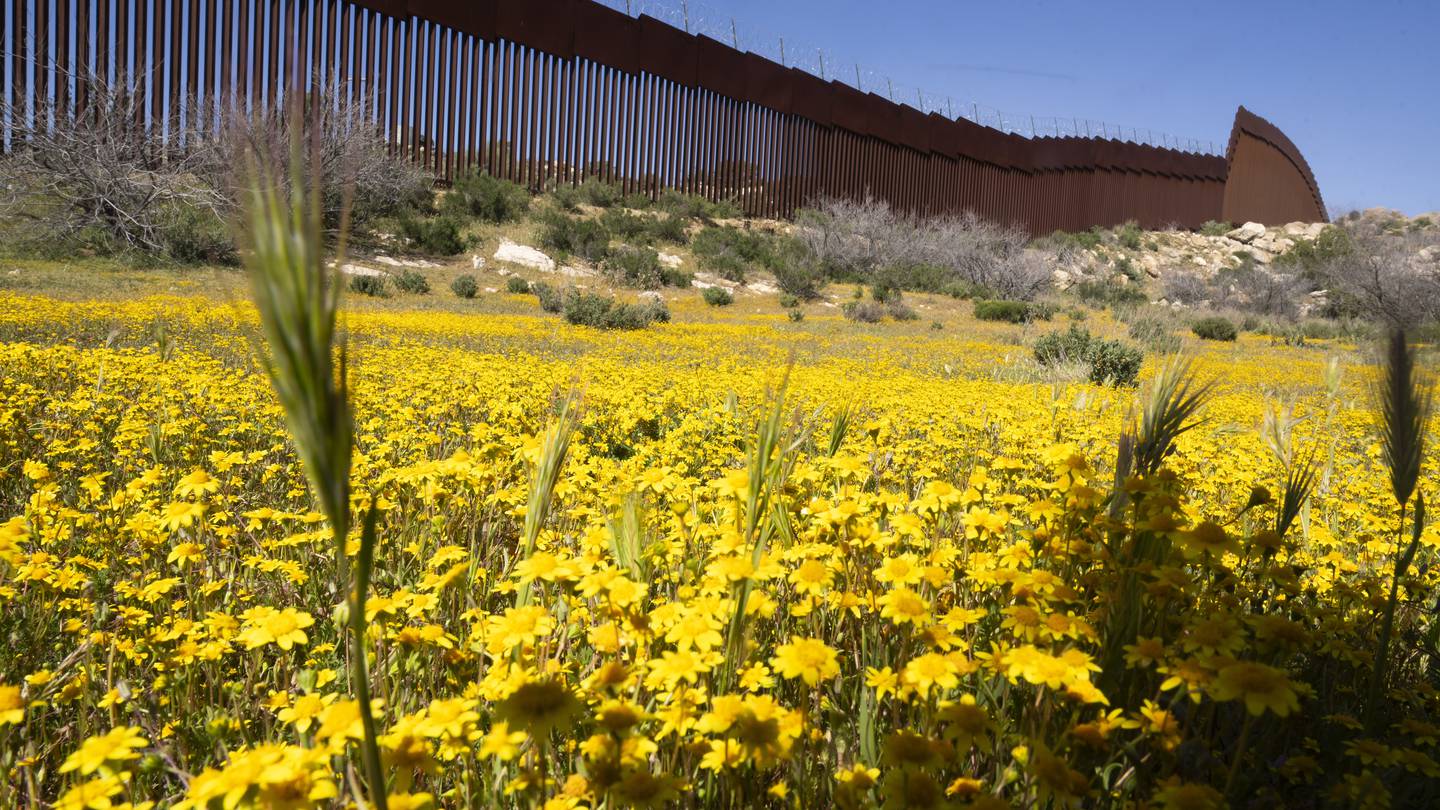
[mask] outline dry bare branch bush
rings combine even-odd
[[[1353,249],[1328,261],[1317,273],[1322,282],[1330,286],[1332,299],[1340,296],[1359,310],[1359,314],[1401,329],[1411,329],[1440,321],[1440,237],[1428,231],[1388,234],[1357,228],[1350,233]]]
[[[363,95],[348,93],[343,86],[332,93],[310,94],[303,118],[268,110],[248,116],[236,112],[227,115],[216,146],[230,172],[212,179],[234,199],[242,189],[233,170],[258,157],[278,178],[290,178],[291,138],[297,135],[306,146],[301,157],[307,162],[299,176],[320,178],[322,227],[333,235],[348,201],[349,227],[362,236],[380,219],[398,214],[411,207],[428,207],[432,200],[433,178],[426,170],[394,153],[381,136],[373,106]],[[291,132],[298,123],[301,132]]]
[[[823,198],[797,218],[796,239],[831,277],[876,283],[883,280],[905,288],[906,275],[918,282],[917,275],[906,271],[919,267],[927,268],[925,282],[937,289],[950,282],[959,281],[1001,298],[1030,299],[1050,284],[1050,273],[1039,256],[1025,250],[1029,237],[1020,229],[989,222],[970,212],[958,217],[919,219],[895,212],[885,202],[868,198],[861,200]]]
[[[316,176],[309,161],[318,160],[323,224],[333,237],[348,199],[351,230],[363,234],[383,217],[396,215],[411,205],[429,206],[434,182],[427,172],[391,150],[381,136],[370,106],[343,90],[310,96],[304,117],[265,112],[251,116],[236,107],[198,109],[192,104],[154,117],[148,114],[144,82],[113,81],[92,73],[70,77],[62,71],[56,74],[86,88],[86,107],[75,111],[44,100],[34,109],[5,107],[2,112],[16,122],[13,154],[0,160],[0,215],[7,221],[10,242],[23,248],[72,253],[81,248],[104,252],[137,252],[184,262],[228,262],[236,258],[230,226],[244,191],[243,172],[258,159],[275,177],[291,177],[289,140],[298,121],[305,144],[303,176]]]
[[[5,190],[0,209],[15,242],[57,250],[72,249],[78,245],[105,250],[133,250],[168,256],[181,247],[175,244],[175,231],[208,232],[228,245],[225,223],[233,209],[232,201],[206,180],[216,172],[220,156],[189,124],[197,119],[191,110],[166,113],[147,121],[143,96],[133,82],[106,82],[94,74],[78,77],[87,85],[86,106],[76,110],[43,98],[31,107],[15,107],[5,100],[2,113],[13,122],[13,153],[0,161],[0,184]],[[72,80],[62,71],[60,81]]]

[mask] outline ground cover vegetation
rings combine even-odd
[[[1428,239],[1423,229],[1321,236],[1284,261],[1355,293],[1345,318],[1279,321],[1261,311],[1177,312],[1123,296],[1058,296],[1025,235],[970,217],[921,223],[872,202],[819,201],[785,229],[738,219],[731,207],[677,194],[635,199],[594,180],[536,195],[482,175],[358,219],[356,239],[435,255],[491,229],[529,223],[557,258],[590,264],[613,287],[675,289],[709,274],[680,319],[655,291],[633,300],[555,280],[505,279],[524,311],[490,311],[471,269],[446,284],[418,269],[342,281],[335,263],[349,180],[275,152],[268,171],[227,180],[212,212],[249,281],[251,304],[207,296],[0,294],[0,706],[0,805],[68,808],[543,807],[1422,807],[1440,801],[1439,530],[1428,512],[1438,474],[1428,354],[1405,337],[1432,320],[1412,305],[1424,271],[1383,262],[1365,239]],[[181,262],[188,253],[91,223],[63,229],[69,248]],[[1056,239],[1145,250],[1145,232],[1124,227]],[[737,313],[757,277],[779,287],[770,314]],[[927,327],[915,307],[955,299],[963,306]],[[693,269],[660,262],[670,249],[687,251]],[[849,300],[827,313],[821,297],[838,286]],[[21,164],[31,181],[62,171]]]

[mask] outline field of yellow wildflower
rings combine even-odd
[[[65,808],[544,807],[1425,807],[1440,802],[1436,525],[1415,518],[1420,496],[1436,496],[1437,455],[1427,446],[1416,495],[1399,504],[1375,404],[1376,364],[1367,346],[1275,347],[1252,335],[1218,349],[1194,347],[1187,377],[1148,357],[1138,391],[1009,376],[1020,327],[861,330],[833,316],[795,324],[759,315],[616,334],[566,326],[547,316],[351,309],[345,370],[355,418],[346,555],[374,552],[362,622],[350,613],[327,518],[289,434],[285,412],[255,354],[260,324],[252,307],[198,297],[76,302],[8,294],[0,311],[0,806]],[[1203,396],[1168,454],[1145,416],[1186,380]],[[347,630],[360,626],[380,762],[368,764]]]

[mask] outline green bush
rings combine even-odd
[[[536,295],[542,312],[559,313],[564,310],[565,297],[557,290],[546,282],[540,281],[529,284],[529,290]]]
[[[658,253],[651,248],[623,245],[610,251],[601,264],[607,278],[616,284],[643,289],[656,289],[663,286],[688,287],[691,280],[689,274],[677,269],[666,267],[660,263]]]
[[[558,211],[550,210],[541,216],[539,238],[540,245],[564,256],[574,255],[592,263],[598,263],[609,252],[609,234],[605,227],[597,221],[575,218]]]
[[[685,245],[688,240],[685,221],[677,216],[664,215],[650,218],[647,228],[647,235],[656,242],[678,245]]]
[[[569,213],[578,212],[583,199],[579,188],[562,183],[551,190],[549,195],[552,203],[558,209]]]
[[[940,291],[944,294],[959,300],[969,300],[977,298],[987,298],[991,293],[983,287],[964,280],[956,280],[946,284]]]
[[[455,216],[417,217],[407,215],[400,218],[398,225],[399,234],[410,247],[431,255],[442,256],[451,256],[462,252],[466,246],[461,234],[461,223]]]
[[[782,292],[779,297],[778,302],[781,307],[786,309],[798,307],[800,304],[800,299],[796,296],[792,294]]]
[[[472,299],[476,297],[479,291],[478,285],[474,276],[466,274],[460,276],[453,280],[450,286],[451,291],[458,297],[464,299]]]
[[[702,298],[708,305],[716,307],[730,306],[734,300],[732,293],[721,287],[707,287],[702,292]]]
[[[1238,331],[1234,323],[1225,317],[1217,316],[1203,318],[1194,322],[1191,327],[1193,333],[1202,339],[1218,341],[1233,341],[1237,339]]]
[[[1031,318],[1031,307],[1027,302],[1003,300],[975,300],[973,309],[974,317],[979,320],[1015,323],[1023,323]]]
[[[1223,236],[1234,229],[1232,223],[1210,220],[1202,224],[1199,231],[1202,235],[1211,236]]]
[[[1139,250],[1141,246],[1141,230],[1137,222],[1132,220],[1124,223],[1115,230],[1116,239],[1122,247],[1131,250]]]
[[[1045,367],[1067,363],[1078,363],[1088,366],[1088,378],[1092,383],[1125,386],[1134,384],[1144,357],[1140,350],[1117,341],[1095,338],[1088,330],[1072,324],[1067,331],[1050,333],[1037,340],[1034,349],[1035,360]]]
[[[730,201],[712,202],[700,195],[685,194],[674,190],[663,191],[656,204],[657,208],[679,217],[710,222],[717,218],[735,218],[741,215],[739,209]]]
[[[617,185],[605,182],[593,177],[586,180],[578,186],[577,191],[580,201],[589,205],[602,208],[609,208],[618,204],[623,196],[621,188]]]
[[[517,220],[524,216],[530,206],[530,194],[523,186],[480,172],[474,172],[456,179],[451,189],[444,194],[441,200],[440,209],[443,213],[455,216],[472,217],[496,224]]]
[[[613,238],[629,242],[647,242],[647,228],[650,217],[639,215],[625,208],[611,208],[603,211],[599,217],[599,221]]]
[[[658,301],[643,303],[620,303],[609,297],[587,292],[572,291],[566,296],[563,308],[563,316],[568,323],[601,329],[622,330],[631,330],[644,328],[655,322],[669,321],[669,314],[663,303]]]
[[[1033,350],[1036,361],[1047,366],[1068,362],[1088,362],[1095,339],[1088,330],[1072,324],[1067,331],[1049,333],[1037,339]]]
[[[388,293],[385,275],[356,275],[351,277],[348,285],[350,290],[355,293],[372,297],[386,297]]]
[[[771,268],[778,263],[769,238],[757,232],[728,226],[722,227],[709,226],[699,232],[691,242],[691,249],[701,266],[730,281],[743,282],[747,272],[762,267]]]
[[[1319,280],[1318,275],[1333,261],[1352,255],[1356,248],[1348,232],[1338,227],[1330,226],[1323,229],[1315,239],[1297,239],[1289,249],[1274,258],[1273,266],[1293,268],[1306,278],[1312,280]]]
[[[423,274],[412,269],[405,269],[396,279],[395,283],[397,288],[404,292],[414,294],[427,294],[430,290],[429,283]]]
[[[797,308],[792,308],[787,310],[787,316],[791,322],[802,322],[805,318],[803,311]]]
[[[1099,307],[1132,305],[1148,303],[1148,298],[1142,289],[1137,284],[1119,284],[1096,280],[1087,280],[1074,285],[1069,289],[1084,303],[1091,306]]]
[[[772,254],[769,267],[783,293],[799,300],[813,300],[819,296],[825,280],[822,270],[816,261],[806,253],[800,245],[793,240],[782,240],[777,242],[776,249]]]
[[[159,242],[163,244],[166,255],[175,262],[186,264],[234,264],[238,258],[230,230],[224,220],[209,210],[198,206],[174,204],[167,207],[160,218]]]
[[[1117,387],[1134,385],[1144,358],[1140,349],[1112,340],[1099,340],[1093,345],[1089,359],[1090,367],[1089,380],[1097,385],[1108,383]]]
[[[507,280],[506,287],[508,292],[514,294],[525,294],[532,291],[532,285],[526,280],[518,276],[510,276]]]

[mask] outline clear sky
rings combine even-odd
[[[690,13],[709,30],[723,29],[733,15],[741,46],[770,55],[774,46],[748,48],[747,40],[785,35],[791,63],[808,49],[824,48],[831,71],[852,79],[858,62],[869,80],[893,81],[896,100],[911,101],[917,90],[1001,109],[1008,114],[1102,119],[1224,145],[1236,107],[1241,104],[1273,122],[1293,140],[1311,164],[1331,213],[1380,205],[1414,214],[1440,210],[1440,0],[1189,2],[1014,0],[971,2],[941,0],[705,0],[689,4]],[[682,0],[657,0],[656,4],[679,8]]]

